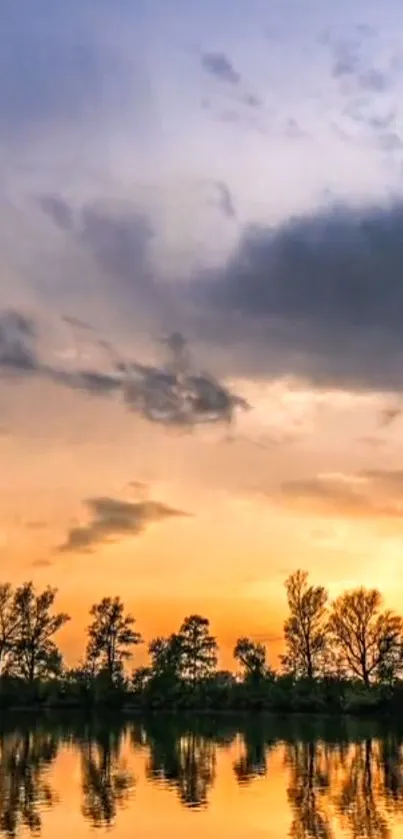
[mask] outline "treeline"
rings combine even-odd
[[[375,710],[397,712],[403,703],[403,619],[383,607],[379,591],[361,587],[344,593],[331,603],[324,587],[310,585],[306,572],[296,571],[285,582],[289,612],[284,624],[284,650],[277,672],[269,665],[265,645],[241,636],[234,646],[234,671],[218,669],[219,652],[217,640],[211,633],[208,619],[199,615],[187,616],[176,633],[152,639],[148,645],[149,665],[130,669],[130,663],[136,648],[144,642],[136,627],[135,618],[127,612],[120,598],[105,597],[91,608],[84,656],[78,667],[68,668],[55,641],[56,634],[71,617],[55,610],[56,590],[49,587],[38,593],[31,581],[15,589],[8,584],[0,584],[0,704],[4,707],[35,704],[88,708],[99,705],[129,706],[141,710],[158,709],[316,711],[357,713]]]

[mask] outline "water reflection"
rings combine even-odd
[[[194,808],[206,806],[208,801],[208,793],[214,782],[215,774],[216,750],[215,738],[206,732],[202,733],[196,729],[184,729],[177,725],[168,726],[155,721],[146,727],[146,742],[149,749],[149,759],[147,763],[147,777],[152,781],[166,783],[176,789],[180,799],[184,806]]]
[[[91,822],[92,826],[97,827],[104,825],[110,826],[114,821],[118,810],[128,801],[135,782],[134,774],[128,770],[126,762],[121,755],[124,738],[124,729],[112,729],[101,726],[94,729],[90,729],[86,737],[79,742],[82,775],[83,815]]]
[[[239,757],[233,761],[233,769],[237,780],[239,784],[247,784],[257,777],[266,775],[268,767],[267,761],[269,752],[273,747],[276,741],[265,737],[265,730],[257,720],[246,725],[240,737],[241,747]]]
[[[16,837],[21,827],[26,827],[33,833],[39,833],[41,829],[41,813],[43,809],[52,805],[55,799],[46,771],[56,757],[58,745],[57,736],[52,732],[36,728],[21,730],[21,728],[8,733],[0,732],[0,832],[6,837]]]
[[[213,790],[221,785],[228,791],[228,830],[236,818],[233,810],[236,800],[258,781],[269,786],[272,782],[285,795],[282,803],[277,792],[273,802],[286,809],[289,836],[295,839],[394,839],[394,823],[403,816],[403,732],[385,731],[365,723],[289,719],[219,720],[188,720],[155,716],[147,721],[85,720],[56,721],[53,717],[40,725],[17,721],[0,724],[0,837],[18,837],[22,832],[40,835],[49,811],[63,805],[64,783],[59,779],[66,759],[75,766],[79,781],[69,806],[82,814],[82,837],[88,837],[90,828],[117,826],[126,807],[135,818],[139,807],[136,780],[141,780],[156,797],[162,789],[175,796],[183,811],[204,809],[214,817]],[[152,812],[149,836],[159,835],[152,827]]]

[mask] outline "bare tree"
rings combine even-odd
[[[281,659],[285,669],[292,672],[301,677],[313,678],[319,672],[322,665],[327,643],[326,630],[326,607],[328,596],[324,586],[308,586],[308,573],[298,570],[287,579],[285,583],[290,614],[284,625],[286,652]]]
[[[367,687],[371,681],[388,677],[393,679],[401,665],[403,620],[389,611],[381,611],[382,599],[380,592],[375,589],[367,589],[360,587],[339,596],[333,604],[329,626],[346,672],[362,680]]]
[[[51,610],[57,593],[56,589],[48,587],[40,594],[36,593],[32,582],[26,582],[15,591],[14,606],[17,624],[16,634],[12,644],[11,659],[13,671],[30,682],[43,676],[59,672],[61,664],[61,655],[53,639],[56,632],[71,618],[63,612],[52,614]]]
[[[134,630],[135,618],[129,614],[124,615],[124,605],[119,597],[105,597],[97,604],[93,605],[90,611],[93,620],[88,628],[87,661],[93,664],[94,668],[105,671],[111,684],[122,671],[124,661],[131,658],[132,653],[130,649],[142,641],[140,634]]]

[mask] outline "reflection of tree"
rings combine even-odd
[[[291,836],[295,839],[330,839],[334,836],[331,826],[335,819],[339,820],[344,833],[351,839],[388,839],[391,835],[389,821],[391,815],[395,816],[403,812],[403,771],[401,741],[395,734],[390,733],[382,739],[365,738],[352,743],[347,741],[325,745],[323,741],[294,740],[286,748],[286,760],[290,768],[290,780],[288,795],[293,814]]]
[[[207,805],[208,792],[214,781],[215,771],[215,757],[216,747],[214,741],[210,738],[194,731],[183,733],[173,730],[169,726],[164,729],[155,728],[147,730],[147,741],[150,752],[147,774],[151,780],[165,782],[175,787],[183,804],[188,807],[198,807]]]
[[[233,765],[234,772],[238,782],[241,784],[249,783],[254,777],[265,776],[267,769],[267,751],[273,745],[272,741],[266,741],[261,725],[256,726],[250,726],[242,732],[243,747],[241,755],[235,761]]]
[[[84,816],[90,820],[93,826],[111,825],[115,819],[118,807],[123,805],[127,800],[134,783],[134,778],[121,758],[122,736],[122,731],[111,731],[107,728],[98,730],[95,737],[89,736],[81,745],[82,766],[83,812]]]
[[[333,835],[331,824],[326,808],[326,795],[329,786],[328,763],[326,751],[312,741],[306,742],[296,741],[287,746],[286,761],[290,767],[291,773],[288,796],[293,816],[290,834],[293,839],[332,839]]]
[[[399,739],[393,732],[383,738],[380,744],[380,761],[382,769],[384,791],[386,802],[386,806],[388,810],[396,810],[401,813],[403,809],[403,767],[401,743]]]
[[[364,742],[354,745],[351,756],[346,758],[340,792],[335,796],[335,803],[345,825],[349,829],[352,839],[387,839],[390,835],[387,818],[384,811],[385,802],[381,771],[379,763],[379,750],[368,737]]]
[[[57,737],[52,734],[36,730],[12,732],[0,735],[0,833],[8,837],[15,837],[23,826],[33,833],[39,833],[41,829],[41,808],[54,804],[54,794],[43,774],[57,756]]]

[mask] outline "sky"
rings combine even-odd
[[[358,584],[380,587],[388,606],[403,610],[402,552],[403,428],[403,123],[399,106],[403,93],[402,7],[396,0],[384,4],[323,0],[225,0],[196,4],[178,0],[69,0],[34,0],[0,6],[0,576],[16,585],[27,579],[59,588],[58,602],[73,618],[59,636],[69,662],[82,656],[89,605],[106,594],[119,595],[134,614],[145,640],[177,628],[185,615],[196,611],[208,616],[222,646],[225,665],[237,636],[248,635],[267,644],[272,658],[278,653],[286,604],[283,580],[298,567],[307,570],[312,582],[326,584],[331,597]]]

